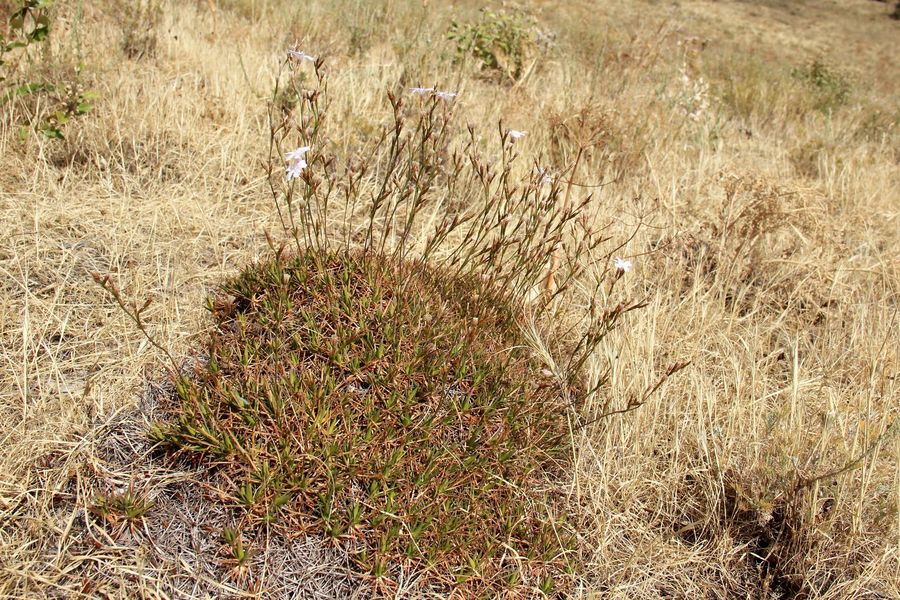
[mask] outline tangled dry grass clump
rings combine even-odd
[[[900,115],[895,22],[886,3],[682,0],[678,5],[571,2],[560,8],[536,1],[502,9],[494,4],[255,0],[43,3],[50,35],[3,52],[4,100],[0,107],[0,466],[0,597],[431,597],[491,595],[605,598],[888,598],[900,595],[900,443],[898,413]],[[317,59],[283,63],[292,46]],[[3,18],[22,2],[0,2]],[[412,93],[432,86],[457,94]],[[66,98],[74,110],[55,115]]]

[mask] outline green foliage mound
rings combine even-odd
[[[792,70],[793,77],[802,82],[810,89],[813,95],[813,109],[828,113],[846,104],[849,100],[852,89],[851,84],[846,77],[820,60],[815,60],[800,68],[796,68]]]
[[[468,23],[453,22],[447,34],[448,39],[456,44],[456,60],[462,60],[470,56],[477,60],[482,71],[509,81],[517,81],[533,68],[541,55],[546,53],[553,44],[554,35],[539,28],[537,18],[520,8],[513,7],[506,9],[502,8],[498,10],[482,9],[478,20]]]
[[[209,302],[214,324],[208,339],[208,356],[194,374],[178,379],[169,421],[155,425],[151,436],[166,449],[211,464],[228,508],[236,508],[241,528],[270,525],[287,535],[325,535],[349,550],[360,569],[387,580],[401,565],[425,570],[430,588],[462,590],[467,597],[496,594],[505,589],[550,589],[563,567],[570,538],[540,491],[568,459],[565,407],[557,387],[542,376],[520,332],[516,311],[479,276],[456,276],[418,262],[402,262],[373,253],[307,252],[290,258],[279,253],[269,262],[250,267]],[[248,556],[234,531],[227,531],[238,559]]]

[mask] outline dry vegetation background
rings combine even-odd
[[[480,3],[220,0],[214,12],[207,2],[163,2],[158,11],[105,1],[57,3],[52,42],[21,67],[100,92],[93,112],[67,126],[65,141],[17,136],[23,108],[7,102],[0,125],[0,597],[167,597],[192,592],[178,568],[160,568],[126,541],[83,529],[97,479],[124,486],[130,480],[107,472],[100,442],[109,424],[129,414],[159,370],[162,358],[91,280],[91,272],[109,273],[129,297],[155,299],[147,314],[156,337],[178,357],[208,324],[203,299],[221,280],[266,251],[265,231],[280,231],[260,166],[267,153],[266,99],[279,61],[292,44],[327,59],[335,120],[348,147],[387,118],[385,90],[433,83],[459,91],[457,112],[487,136],[499,121],[529,134],[517,143],[520,152],[561,164],[571,159],[579,127],[600,137],[583,171],[590,180],[612,182],[595,191],[594,209],[614,239],[625,240],[639,223],[644,224],[622,252],[636,264],[620,284],[650,301],[607,340],[595,363],[614,368],[608,395],[615,403],[656,380],[672,360],[691,360],[640,409],[578,433],[566,500],[591,515],[582,536],[589,551],[575,590],[589,597],[723,597],[896,598],[900,592],[900,440],[898,430],[900,207],[900,24],[888,18],[889,5],[868,0],[829,1],[531,2],[539,29],[555,34],[552,47],[526,61],[525,75],[515,82],[482,77],[474,63],[454,64],[449,22],[475,20]],[[156,502],[182,474],[136,474],[132,478]]]

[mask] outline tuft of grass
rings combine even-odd
[[[528,351],[513,308],[478,277],[453,277],[418,262],[401,263],[379,254],[309,252],[291,257],[280,256],[252,267],[223,286],[221,293],[208,304],[215,324],[206,344],[207,359],[192,377],[179,378],[170,421],[156,424],[151,438],[172,452],[215,463],[227,502],[242,514],[244,527],[272,526],[285,534],[310,533],[326,536],[347,549],[359,568],[381,578],[402,563],[424,569],[433,586],[449,586],[468,595],[494,594],[503,589],[546,586],[562,573],[575,543],[561,515],[553,515],[543,482],[563,472],[570,460],[565,402]]]
[[[247,268],[208,303],[214,325],[196,372],[181,376],[178,361],[155,338],[144,315],[151,303],[128,302],[110,275],[94,277],[154,346],[169,357],[175,381],[167,419],[153,426],[150,440],[172,453],[213,468],[222,508],[236,511],[239,525],[227,543],[239,578],[251,572],[241,535],[258,540],[260,528],[272,528],[285,537],[301,532],[332,540],[381,586],[398,581],[404,572],[416,573],[422,588],[469,595],[564,589],[577,566],[575,539],[567,515],[550,500],[560,491],[560,474],[571,471],[571,433],[639,408],[685,362],[672,365],[656,380],[618,401],[603,396],[611,373],[588,373],[588,360],[625,314],[646,307],[645,301],[609,301],[628,268],[610,267],[612,250],[601,250],[607,239],[585,216],[592,195],[575,190],[579,167],[599,135],[576,136],[568,142],[574,157],[560,155],[555,177],[540,167],[521,169],[511,132],[499,124],[497,150],[484,149],[472,126],[457,128],[452,103],[439,95],[411,100],[389,91],[390,118],[348,160],[331,134],[329,72],[324,60],[302,61],[288,55],[269,104],[270,141],[267,182],[292,254],[278,248],[271,259]],[[550,320],[574,286],[584,286],[591,310],[562,327]],[[604,266],[591,273],[577,256],[596,252]],[[479,190],[466,205],[447,193],[465,186]],[[535,347],[534,334],[552,337],[540,353]],[[449,212],[437,220],[434,211],[444,198]]]
[[[147,512],[153,508],[153,503],[147,500],[134,490],[134,485],[130,484],[125,491],[97,495],[94,502],[90,508],[91,513],[101,518],[106,522],[115,527],[127,527],[132,528],[142,521]]]

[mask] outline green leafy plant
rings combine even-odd
[[[234,529],[229,527],[222,530],[222,540],[227,545],[230,558],[234,563],[237,568],[242,568],[246,566],[250,558],[250,554],[244,546],[239,532]]]
[[[115,493],[98,495],[90,509],[93,514],[100,517],[110,524],[116,527],[135,527],[144,517],[149,510],[153,508],[153,503],[148,501],[136,492],[132,482],[125,491]]]
[[[851,89],[851,84],[842,74],[834,70],[820,60],[816,59],[803,67],[795,68],[792,72],[793,77],[807,86],[814,94],[813,107],[817,110],[824,112],[830,112],[846,103],[850,97]]]
[[[82,89],[79,81],[63,83],[44,80],[30,81],[26,78],[12,76],[13,68],[27,53],[29,48],[37,44],[46,43],[50,34],[50,9],[52,4],[50,0],[20,0],[16,8],[10,13],[8,37],[0,36],[0,105],[18,101],[24,109],[28,126],[20,128],[20,136],[24,137],[32,127],[48,138],[64,139],[63,129],[72,118],[79,117],[92,111],[96,93]]]
[[[521,8],[502,8],[496,11],[483,8],[479,20],[469,23],[453,22],[446,37],[456,43],[456,59],[461,60],[467,57],[472,57],[478,62],[481,69],[490,75],[516,81],[527,75],[537,63],[540,55],[546,52],[552,44],[553,37],[539,28],[535,17]]]
[[[0,35],[0,51],[4,55],[18,48],[24,48],[31,44],[44,41],[49,36],[49,16],[48,11],[51,4],[50,0],[20,0],[17,6],[9,13],[8,22],[10,33],[10,39]],[[0,61],[0,65],[4,64],[4,56]]]

